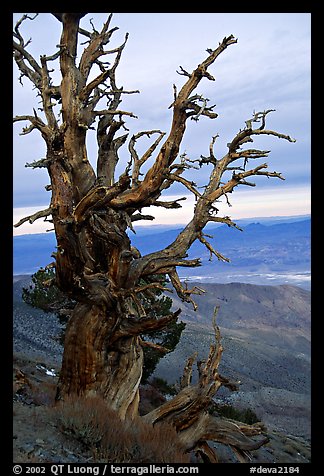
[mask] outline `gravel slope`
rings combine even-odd
[[[31,281],[30,277],[22,276],[15,276],[13,288],[13,349],[16,354],[21,354],[28,355],[33,359],[41,359],[47,365],[51,364],[60,365],[62,357],[63,347],[58,341],[60,334],[62,331],[62,327],[54,313],[45,313],[26,304],[21,298],[22,288],[27,287]]]

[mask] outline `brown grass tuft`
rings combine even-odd
[[[139,417],[134,420],[121,420],[116,412],[108,408],[106,402],[99,397],[82,398],[78,397],[69,397],[53,410],[57,424],[62,432],[76,439],[84,444],[86,450],[92,453],[96,462],[125,463],[189,463],[189,455],[184,453],[175,430],[172,426],[165,424],[151,425],[146,423]]]

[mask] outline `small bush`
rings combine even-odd
[[[157,388],[149,384],[140,386],[140,398],[139,409],[140,415],[144,415],[166,402],[166,398],[162,394]]]
[[[122,421],[116,412],[108,408],[104,400],[98,397],[81,398],[77,397],[69,397],[55,408],[55,418],[61,430],[66,434],[80,441],[95,458],[96,462],[125,463],[184,463],[189,462],[189,455],[185,454],[179,442],[175,429],[169,425],[161,424],[153,426],[144,422],[140,417],[133,420]]]
[[[154,377],[151,383],[151,385],[159,390],[162,394],[167,395],[176,395],[177,391],[174,385],[169,384],[166,380],[158,377]]]
[[[75,303],[64,294],[59,289],[55,284],[55,270],[47,268],[42,268],[32,275],[32,284],[27,288],[22,288],[22,299],[28,304],[34,307],[39,308],[47,312],[59,312],[64,306],[70,309],[74,307]]]
[[[218,404],[214,404],[211,410],[211,413],[216,413],[221,416],[248,424],[252,424],[256,423],[260,421],[255,412],[249,408],[243,409],[239,409],[227,404],[222,405]]]
[[[51,406],[55,404],[55,399],[57,387],[56,383],[44,382],[43,382],[38,386],[33,386],[32,396],[34,405],[40,405]]]

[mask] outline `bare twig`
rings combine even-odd
[[[36,213],[21,219],[21,220],[14,225],[16,228],[20,226],[24,223],[28,221],[30,224],[34,223],[37,219],[47,217],[52,214],[52,209],[51,207],[44,210],[36,212]]]

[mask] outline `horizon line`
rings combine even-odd
[[[249,220],[253,221],[258,220],[273,220],[278,219],[278,220],[307,218],[307,217],[311,218],[311,213],[304,213],[306,214],[278,215],[264,215],[258,216],[244,217],[236,219],[235,218],[231,218],[232,221],[236,223]],[[186,226],[187,223],[177,223],[179,224],[171,223],[168,224],[164,223],[147,223],[149,224],[135,225],[136,228],[143,227],[141,228],[157,227],[173,229],[182,228],[180,227]],[[13,238],[18,236],[35,235],[43,235],[53,233],[55,233],[55,229],[46,231],[25,232],[13,234]],[[205,226],[212,225],[217,226],[217,223],[210,222]],[[223,225],[219,222],[219,226]]]

